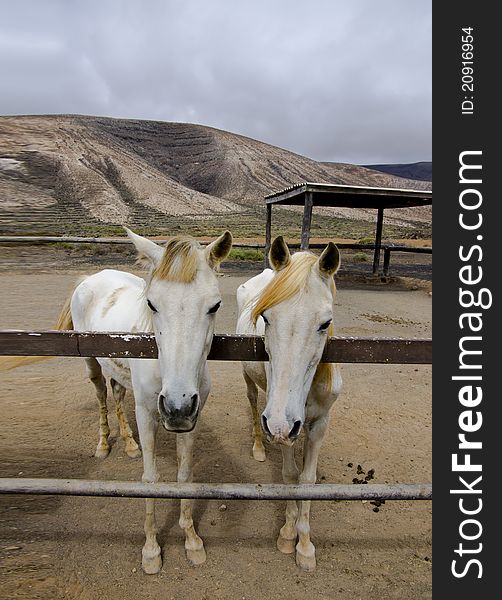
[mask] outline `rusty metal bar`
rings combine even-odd
[[[70,236],[0,236],[0,242],[3,243],[29,244],[62,243],[90,243],[94,244],[98,243],[117,244],[121,244],[128,245],[133,243],[127,238],[92,237]]]
[[[127,238],[117,238],[101,237],[97,238],[89,237],[42,236],[0,236],[0,243],[19,244],[71,243],[108,244],[120,244],[129,245],[133,243]],[[247,243],[234,242],[231,246],[237,248],[266,249],[270,247],[271,235],[267,247],[267,239],[265,245],[261,243],[257,243],[245,242]],[[338,247],[344,249],[374,249],[375,245],[371,244],[347,243],[337,243]],[[326,243],[309,244],[309,248],[322,249],[326,247]],[[301,244],[296,242],[292,242],[287,245],[294,249],[299,249]],[[166,240],[153,238],[154,241],[162,242]],[[408,251],[413,251],[413,247],[401,247],[410,249]]]
[[[157,348],[154,335],[150,333],[116,333],[61,331],[24,331],[8,330],[0,332],[0,355],[15,356],[86,356],[134,358],[156,358]],[[432,339],[422,339],[345,337],[332,337],[328,339],[321,361],[326,362],[352,363],[411,364],[430,364],[432,360]],[[208,358],[212,360],[251,361],[268,361],[262,336],[240,335],[215,335]]]
[[[50,243],[93,244],[111,244],[132,245],[131,239],[125,237],[121,238],[99,237],[62,236],[0,236],[0,244],[6,243],[11,244],[46,244]],[[261,243],[241,243],[237,242],[232,244],[232,247],[241,248],[260,249],[264,247]],[[155,235],[152,239],[160,243],[164,242],[169,238],[163,239],[157,239]],[[201,241],[202,246],[208,242]]]
[[[432,247],[414,247],[410,246],[398,245],[388,244],[390,245],[382,246],[382,248],[387,248],[393,252],[402,252],[415,253],[432,254]]]
[[[432,254],[432,248],[428,247],[421,247],[416,248],[405,246],[386,245],[381,247],[384,249],[384,259],[383,268],[382,272],[384,276],[388,275],[390,266],[391,252],[402,252],[406,253],[427,254]]]
[[[129,481],[109,481],[66,479],[1,478],[0,483],[0,494],[66,495],[77,496],[98,496],[117,497],[191,499],[248,500],[422,500],[432,500],[432,484],[395,484],[391,485],[373,484],[364,485],[318,484],[259,484],[237,483],[148,483]]]

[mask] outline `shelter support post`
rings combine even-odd
[[[388,276],[389,269],[390,265],[390,261],[391,249],[387,246],[384,251],[384,255],[383,274],[384,276]]]
[[[269,262],[268,255],[270,250],[271,244],[271,236],[272,214],[272,204],[266,204],[266,220],[265,243],[265,268],[269,267]]]
[[[301,244],[300,246],[301,250],[306,250],[309,246],[310,233],[312,216],[313,202],[313,196],[312,192],[307,192],[305,195],[305,199],[303,219],[302,223]]]
[[[379,269],[380,257],[381,246],[383,223],[383,218],[384,208],[378,208],[377,223],[376,230],[375,245],[373,265],[373,274],[377,274]]]

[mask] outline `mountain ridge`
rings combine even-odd
[[[421,161],[413,163],[379,164],[371,165],[364,165],[366,168],[405,178],[432,182],[432,161]]]
[[[76,115],[0,116],[0,226],[3,233],[43,231],[77,231],[86,227],[125,223],[142,226],[165,223],[180,228],[187,221],[255,215],[258,220],[264,209],[263,196],[303,181],[425,189],[430,189],[429,183],[403,179],[354,165],[339,163],[322,163],[254,139],[203,125]],[[365,220],[373,219],[373,213],[360,209],[327,209],[326,215]],[[429,220],[428,212],[410,208],[411,214],[398,214],[403,223]]]

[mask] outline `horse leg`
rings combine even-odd
[[[99,441],[94,455],[99,458],[104,458],[109,455],[110,447],[108,441],[108,437],[110,433],[108,421],[107,401],[107,392],[106,381],[102,374],[101,366],[95,358],[90,357],[85,359],[88,375],[95,387],[97,397],[99,405]]]
[[[253,420],[254,442],[252,451],[254,459],[261,462],[265,461],[266,457],[265,450],[263,443],[263,435],[257,403],[258,395],[258,388],[254,382],[244,370],[243,373],[247,388],[247,396],[251,406]]]
[[[127,455],[132,458],[136,458],[142,455],[138,445],[135,441],[123,407],[123,402],[126,392],[126,388],[113,379],[110,379],[110,382],[116,407],[116,412],[119,424],[120,434],[125,443],[125,450]]]
[[[202,540],[195,531],[192,515],[193,504],[193,500],[189,499],[181,499],[179,524],[185,533],[185,547],[187,559],[194,565],[198,565],[206,562],[206,554]],[[193,481],[193,447],[195,436],[195,432],[177,434],[176,439],[178,467],[177,481],[181,483],[189,483]]]
[[[327,426],[327,420],[322,419],[309,426],[306,424],[305,431],[304,456],[304,466],[299,478],[299,483],[315,483],[317,466],[319,454],[322,443]],[[296,527],[299,539],[296,548],[296,562],[299,567],[306,571],[312,571],[316,568],[315,548],[310,539],[310,511],[311,501],[303,500],[298,503],[300,508],[298,518],[296,523]]]
[[[290,554],[294,552],[297,535],[296,525],[296,521],[298,513],[298,507],[297,502],[293,500],[289,500],[286,504],[286,519],[285,523],[281,529],[277,541],[277,548],[282,552],[286,554]],[[281,446],[283,458],[282,475],[284,484],[296,484],[298,480],[298,468],[296,464],[293,446]]]
[[[155,412],[154,412],[143,406],[136,405],[136,414],[139,436],[143,452],[143,464],[144,468],[143,472],[142,481],[145,482],[154,483],[158,481],[159,477],[156,465],[155,450],[155,446],[158,423]],[[162,566],[161,550],[156,538],[157,532],[157,528],[155,516],[155,500],[152,498],[146,498],[146,515],[144,527],[146,539],[142,552],[142,567],[146,574],[154,574],[159,572]]]

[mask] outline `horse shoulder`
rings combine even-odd
[[[72,315],[76,329],[84,329],[109,331],[116,330],[133,331],[138,324],[142,313],[140,301],[145,285],[145,280],[129,273],[110,269],[106,269],[84,279],[77,287],[72,298]]]
[[[82,289],[90,290],[98,297],[104,296],[116,289],[120,287],[134,288],[140,290],[144,289],[146,284],[145,280],[130,273],[111,269],[106,269],[87,277],[80,282],[75,291],[76,292]]]

